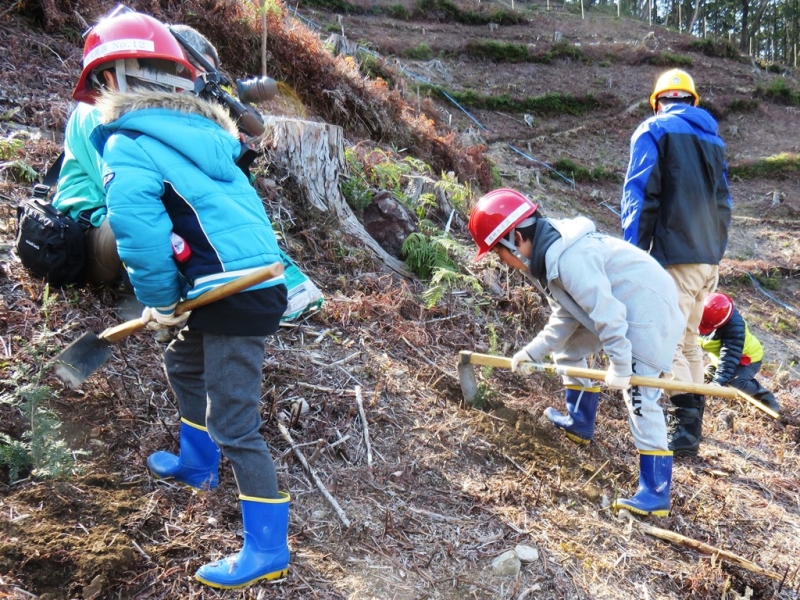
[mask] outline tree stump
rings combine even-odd
[[[270,117],[265,120],[271,130],[273,142],[272,159],[294,176],[308,203],[323,212],[332,212],[339,220],[342,231],[357,238],[372,251],[392,270],[405,277],[411,276],[403,262],[390,255],[372,237],[357,218],[341,193],[339,183],[340,176],[346,169],[343,132],[342,128],[331,124],[281,117]]]
[[[353,56],[357,56],[359,49],[359,45],[357,41],[349,41],[344,35],[338,34],[331,34],[325,42],[333,47],[333,53],[336,55]]]

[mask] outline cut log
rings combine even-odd
[[[341,193],[339,184],[340,176],[346,169],[343,131],[341,127],[325,123],[279,117],[268,117],[266,121],[272,132],[273,147],[270,154],[272,159],[294,176],[307,201],[318,210],[335,214],[340,222],[342,231],[357,238],[391,269],[404,277],[412,277],[403,262],[387,253],[365,229],[353,212]]]

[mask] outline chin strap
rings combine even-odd
[[[525,275],[530,279],[535,281],[530,273],[530,260],[522,255],[519,251],[514,241],[514,234],[517,229],[528,227],[536,223],[537,218],[532,216],[523,220],[504,237],[497,241],[510,251],[525,267]]]
[[[525,267],[525,272],[529,274],[530,261],[520,253],[513,241],[514,229],[508,235],[508,237],[501,239],[497,242],[509,250],[515,258],[516,257]]]
[[[115,68],[117,84],[118,90],[123,93],[128,91],[127,87],[126,64],[126,60],[116,60],[115,63]]]
[[[194,89],[194,84],[191,80],[172,74],[141,67],[138,60],[134,59],[116,60],[115,65],[119,92],[128,92],[128,85],[127,76],[161,86],[169,91],[190,90]]]

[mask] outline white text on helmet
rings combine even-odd
[[[490,247],[495,243],[497,239],[501,237],[505,230],[512,226],[515,221],[531,208],[529,204],[522,204],[508,216],[486,237],[485,241],[486,245]]]
[[[125,39],[108,42],[100,45],[90,51],[83,59],[84,65],[88,65],[97,58],[103,57],[114,53],[132,51],[155,52],[154,42],[150,40],[132,39]]]

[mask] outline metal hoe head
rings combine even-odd
[[[92,332],[88,332],[70,344],[55,360],[54,374],[73,389],[77,389],[87,378],[110,358],[111,354],[110,344]]]
[[[473,366],[470,360],[471,353],[462,351],[459,356],[458,369],[458,374],[463,396],[466,401],[470,406],[474,405],[478,392],[478,384],[475,375]]]

